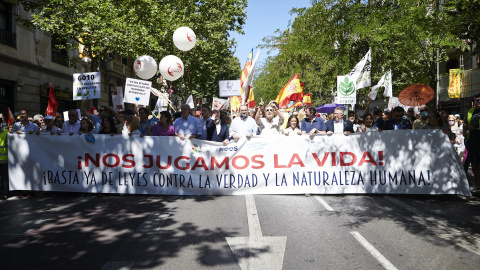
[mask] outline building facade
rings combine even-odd
[[[60,40],[50,34],[38,29],[30,29],[16,22],[16,14],[22,18],[29,18],[30,14],[24,11],[21,6],[10,0],[0,0],[0,113],[5,115],[8,107],[14,112],[23,109],[28,109],[30,117],[36,114],[45,114],[48,103],[49,88],[50,82],[54,87],[56,98],[59,104],[58,112],[80,107],[79,101],[73,101],[73,74],[93,71],[89,63],[85,61],[80,61],[78,47],[72,47],[65,49],[57,49],[57,44],[68,44],[68,42]],[[92,100],[93,106],[112,106],[112,100],[111,95],[116,93],[118,85],[124,89],[126,77],[136,78],[133,69],[133,59],[123,57],[112,52],[107,60],[102,62],[95,71],[101,71],[101,100]],[[152,94],[151,104],[155,105],[156,99]],[[78,59],[74,63],[71,59]],[[130,103],[127,107],[134,107]]]

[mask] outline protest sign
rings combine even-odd
[[[73,100],[80,100],[88,98],[89,99],[99,99],[101,96],[101,79],[100,72],[92,72],[88,73],[73,73]]]
[[[222,97],[239,96],[242,94],[241,91],[242,87],[241,86],[240,80],[221,80],[223,81],[219,81],[219,96]]]
[[[122,111],[126,109],[124,107],[123,94],[123,90],[121,86],[118,86],[116,89],[116,93],[112,93],[112,102],[114,110],[118,111]]]
[[[129,103],[143,105],[148,106],[150,99],[150,90],[152,83],[151,81],[137,80],[138,79],[127,78],[126,81],[125,89],[124,102]]]

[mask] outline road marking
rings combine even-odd
[[[474,236],[470,233],[466,233],[450,226],[444,222],[435,218],[434,218],[411,206],[406,204],[395,198],[386,196],[385,198],[395,204],[401,207],[414,214],[411,218],[416,221],[416,222],[432,231],[436,236],[449,242],[453,242],[454,244],[478,255],[480,255],[480,237]]]
[[[102,270],[130,270],[133,266],[135,262],[133,261],[115,261],[111,262],[108,262],[103,265]]]
[[[56,207],[52,208],[47,211],[51,212],[60,212],[66,209],[74,206],[81,203],[84,203],[92,199],[93,197],[88,197],[83,198],[78,198],[74,200],[73,201],[72,203]]]
[[[161,230],[163,225],[170,215],[169,211],[166,213],[154,213],[149,216],[145,221],[146,222],[142,223],[137,229],[136,232],[144,233],[157,232]]]
[[[283,266],[283,260],[285,251],[287,236],[263,236],[259,220],[257,209],[253,195],[245,195],[246,201],[247,215],[249,231],[249,237],[226,237],[227,243],[228,243],[242,270],[247,270],[258,269],[265,270],[272,269],[281,270]]]
[[[355,231],[351,232],[350,232],[355,238],[366,250],[370,252],[370,253],[385,269],[390,270],[397,270],[397,268],[386,259],[380,252],[363,237],[359,232]]]
[[[246,199],[247,215],[249,230],[249,236],[255,238],[257,238],[262,237],[262,232],[255,202],[254,197],[253,195],[245,195]]]
[[[327,202],[323,200],[320,196],[314,196],[327,211],[336,211],[331,207],[329,206]]]

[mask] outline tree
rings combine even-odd
[[[290,77],[297,72],[301,74],[300,79],[305,81],[305,92],[312,92],[318,98],[313,102],[327,103],[332,101],[332,89],[336,88],[336,77],[348,73],[370,48],[372,49],[372,81],[373,85],[387,70],[392,69],[395,95],[407,86],[418,82],[436,86],[436,62],[447,59],[446,51],[451,48],[465,49],[467,45],[458,38],[458,22],[441,7],[437,1],[390,1],[386,0],[378,1],[319,0],[314,2],[312,7],[305,9],[294,9],[290,12],[297,14],[291,28],[264,39],[265,43],[263,46],[272,49],[278,49],[278,55],[269,57],[254,82],[257,89],[264,91],[257,91],[259,97],[271,96],[281,90],[274,80],[277,75],[283,81],[285,77]],[[360,89],[358,101],[365,97],[370,89]],[[437,58],[437,48],[440,54]]]
[[[191,1],[185,0],[169,1],[147,0],[95,0],[73,1],[47,0],[19,0],[25,10],[32,13],[32,19],[21,21],[26,25],[47,31],[59,38],[72,41],[71,48],[76,48],[80,42],[85,46],[87,55],[96,55],[92,63],[97,66],[100,61],[108,61],[109,53],[114,52],[126,57],[136,58],[141,55],[150,55],[158,62],[166,55],[174,54],[181,58],[186,67],[184,76],[173,83],[177,85],[185,85],[183,93],[176,93],[183,96],[194,95],[194,96],[211,97],[215,95],[219,79],[233,79],[238,78],[240,71],[239,60],[233,56],[235,41],[229,39],[228,31],[236,31],[242,34],[242,27],[246,18],[245,10],[247,0],[207,0]],[[181,53],[174,45],[172,39],[173,32],[180,26],[189,26],[195,31],[197,38],[196,46],[190,51]]]

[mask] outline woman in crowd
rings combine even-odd
[[[122,132],[122,134],[130,136],[135,135],[141,135],[141,133],[139,129],[140,127],[139,122],[136,116],[129,115],[125,115],[124,118],[124,126]]]
[[[85,117],[83,117],[80,122],[80,128],[78,134],[80,135],[84,133],[91,135],[92,132],[94,128],[94,124],[93,123],[89,118]]]
[[[426,124],[421,128],[424,129],[441,129],[449,138],[452,143],[455,143],[455,137],[456,137],[451,130],[450,126],[442,121],[442,114],[434,110],[433,110],[429,112],[429,115],[427,119],[427,124]]]
[[[372,125],[373,127],[373,118],[372,114],[368,113],[363,116],[363,123],[360,128],[361,132],[368,132],[373,130]]]
[[[381,115],[383,121],[387,121],[390,117],[389,116],[389,112],[387,111],[383,111],[382,113],[382,117]]]
[[[287,123],[287,128],[283,130],[283,133],[287,136],[292,136],[301,135],[301,131],[298,124],[299,124],[299,121],[297,116],[293,115],[289,117]]]
[[[152,136],[174,136],[175,132],[174,128],[171,123],[172,118],[170,113],[167,111],[163,111],[161,112],[160,113],[160,120],[155,126],[153,130]]]
[[[117,134],[117,129],[115,125],[115,121],[113,117],[111,116],[107,116],[102,119],[101,129],[99,133],[100,134],[110,134],[110,136],[115,136],[113,135]]]
[[[459,129],[454,115],[449,115],[448,118],[448,125],[450,126],[451,130],[454,134],[458,136],[459,134]]]
[[[35,133],[38,135],[41,133],[50,133],[51,135],[56,134],[60,135],[61,134],[61,130],[60,130],[55,126],[54,125],[54,120],[53,116],[49,115],[46,115],[43,120],[45,125],[46,126],[42,129],[40,131],[40,129]]]

